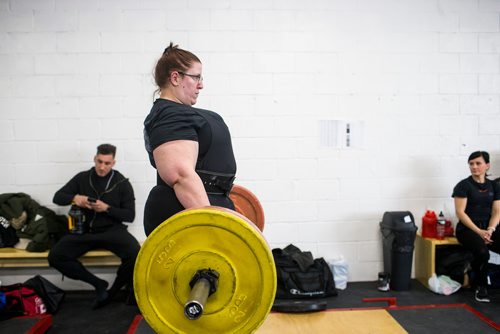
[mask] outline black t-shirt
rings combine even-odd
[[[153,156],[154,149],[166,142],[177,140],[190,140],[197,141],[199,145],[199,151],[196,166],[196,170],[235,176],[236,170],[236,162],[234,156],[229,130],[221,117],[212,111],[196,108],[164,99],[157,99],[154,103],[152,108],[149,114],[144,121],[144,137],[146,149],[148,153],[151,165],[156,168]]]
[[[230,179],[236,175],[236,165],[229,131],[221,116],[211,111],[196,108],[164,99],[157,99],[144,122],[144,138],[151,165],[156,168],[153,153],[154,149],[167,142],[177,140],[190,140],[197,141],[199,147],[196,165],[196,171],[200,174],[216,175]],[[173,189],[164,182],[157,173],[157,185],[151,189],[144,210],[144,228],[147,236],[165,220],[184,209]],[[211,205],[234,209],[234,205],[227,193],[223,192],[210,192],[205,188]]]
[[[467,202],[465,212],[477,226],[483,229],[487,227],[491,216],[493,202],[500,199],[500,189],[499,184],[488,179],[486,179],[484,183],[477,183],[470,175],[469,177],[461,181],[454,187],[452,197],[462,198],[466,198]]]

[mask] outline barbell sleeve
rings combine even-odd
[[[204,269],[196,272],[190,282],[191,290],[188,301],[184,307],[184,312],[186,317],[191,320],[195,320],[201,317],[203,313],[205,304],[209,296],[217,290],[219,274],[214,270],[208,269]]]

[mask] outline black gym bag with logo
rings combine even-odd
[[[303,252],[296,246],[291,244],[283,249],[276,248],[272,250],[277,272],[277,284],[276,299],[297,299],[322,298],[337,295],[333,275],[327,262],[322,258],[313,259],[311,252]]]

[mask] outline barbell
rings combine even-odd
[[[138,306],[145,320],[156,333],[251,333],[261,326],[270,311],[274,301],[277,281],[274,260],[270,249],[261,232],[253,222],[238,212],[224,208],[211,206],[203,208],[185,210],[167,219],[152,232],[143,244],[137,258],[134,273],[134,290]],[[246,201],[254,202],[258,199],[243,196]],[[239,211],[244,213],[244,209],[239,206]]]

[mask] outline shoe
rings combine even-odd
[[[488,293],[486,287],[479,287],[476,289],[475,296],[476,301],[480,302],[484,302],[486,303],[490,302],[490,297],[489,299]]]
[[[102,280],[98,286],[96,288],[96,298],[93,303],[92,308],[94,310],[106,305],[111,301],[110,295],[107,290],[108,285],[107,281]]]
[[[385,292],[390,290],[390,277],[388,273],[382,272],[378,274],[378,290],[383,291]]]
[[[109,295],[107,291],[105,291],[105,292],[99,295],[94,301],[92,306],[92,310],[95,310],[104,306],[110,303],[111,301],[110,295]]]

